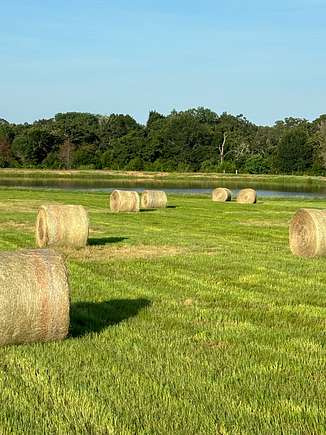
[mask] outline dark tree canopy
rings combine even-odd
[[[154,110],[150,111],[146,125],[142,125],[129,115],[113,114],[106,116],[88,113],[72,112],[55,114],[54,118],[38,120],[31,124],[12,124],[0,118],[0,167],[35,167],[68,169],[73,168],[102,168],[136,170],[232,172],[236,171],[250,173],[289,173],[326,174],[326,114],[311,122],[304,119],[289,117],[279,121],[272,126],[257,126],[242,115],[235,116],[224,112],[219,115],[208,108],[198,107],[183,111],[174,110],[168,115],[164,115]]]

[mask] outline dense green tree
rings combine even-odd
[[[260,154],[256,154],[249,157],[246,160],[243,168],[246,173],[253,174],[260,174],[269,173],[271,169],[272,165],[271,159]]]
[[[73,153],[72,166],[74,168],[84,168],[95,169],[98,165],[96,151],[96,146],[93,144],[86,144],[81,146]]]
[[[132,117],[128,115],[116,114],[111,114],[113,115],[99,117],[99,125],[98,134],[99,138],[102,148],[109,148],[111,143],[114,139],[120,138],[135,130],[141,129],[141,127]]]
[[[12,144],[12,152],[15,159],[23,166],[33,166],[42,164],[43,160],[47,157],[48,153],[52,152],[58,146],[58,137],[46,130],[37,127],[33,127],[28,129],[23,133],[15,137],[15,138]]]
[[[313,132],[311,139],[314,146],[314,167],[316,172],[321,173],[326,172],[326,115],[322,115],[317,119],[315,120],[312,126]]]
[[[4,120],[1,120],[0,125],[0,167],[9,167],[12,162],[12,156],[11,145],[14,138],[14,131],[12,127],[10,126],[8,122],[4,122]]]
[[[145,151],[146,158],[153,162],[157,160],[164,162],[171,161],[171,168],[176,166],[176,163],[186,165],[195,170],[199,168],[202,161],[207,159],[207,154],[210,154],[209,144],[211,143],[212,135],[209,127],[198,120],[196,114],[189,111],[184,112],[173,112],[168,117],[158,120],[147,129],[147,141]]]
[[[219,118],[219,116],[214,112],[207,108],[201,107],[197,107],[199,108],[193,108],[183,112],[189,115],[190,115],[200,123],[208,125],[214,125],[218,122]]]
[[[111,153],[112,159],[114,163],[115,168],[122,169],[128,166],[131,160],[137,158],[139,162],[139,160],[143,160],[143,148],[145,140],[145,133],[143,129],[138,129],[133,130],[127,134],[119,138],[112,140],[111,145]]]
[[[307,129],[302,126],[297,126],[285,131],[279,142],[276,157],[277,167],[280,172],[284,173],[303,172],[310,167],[311,167],[313,159],[313,148],[308,135]]]
[[[48,126],[49,129],[62,138],[63,141],[68,140],[76,145],[77,149],[79,145],[90,143],[98,143],[98,135],[97,137],[99,122],[99,116],[87,113],[69,112],[67,113],[60,113],[56,114],[54,120],[52,120]]]
[[[164,115],[161,114],[155,111],[150,111],[149,114],[148,119],[146,125],[147,128],[149,129],[153,127],[153,123],[154,124],[158,121],[160,121],[164,119],[165,118]]]

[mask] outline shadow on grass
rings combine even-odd
[[[148,300],[143,298],[137,299],[117,299],[101,302],[79,302],[71,304],[70,321],[70,337],[80,337],[93,332],[100,332],[110,326],[115,325],[121,322],[137,315],[141,309],[148,307],[152,303]]]
[[[140,209],[140,212],[154,212],[158,210],[160,210],[160,208],[152,208],[150,209]],[[164,208],[173,209],[177,208],[178,207],[174,205],[169,205]]]
[[[129,239],[126,237],[103,237],[101,238],[92,238],[88,240],[88,245],[102,245],[116,243]]]

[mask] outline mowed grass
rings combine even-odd
[[[288,246],[288,222],[299,207],[326,208],[326,200],[260,200],[257,205],[224,204],[212,203],[209,197],[170,197],[168,209],[129,214],[111,214],[108,209],[107,195],[94,193],[0,190],[0,248],[4,250],[34,247],[34,221],[39,204],[54,202],[84,205],[88,209],[91,223],[90,246],[81,250],[64,249],[71,285],[71,327],[69,337],[63,342],[1,347],[0,352],[0,433],[51,434],[325,434],[326,361],[325,344],[326,310],[326,258],[305,259],[292,256]]]

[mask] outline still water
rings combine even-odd
[[[146,189],[163,189],[169,194],[205,195],[210,194],[213,188],[218,187],[227,187],[231,189],[234,196],[242,188],[250,187],[256,189],[258,197],[280,197],[293,198],[297,197],[304,198],[321,198],[326,199],[326,186],[313,186],[289,184],[285,185],[276,185],[265,183],[225,181],[208,181],[202,182],[196,181],[182,182],[147,180],[103,180],[81,179],[76,180],[56,179],[35,179],[29,178],[13,179],[9,178],[5,179],[0,179],[0,188],[11,187],[11,188],[48,189],[54,189],[73,190],[95,192],[110,192],[115,189],[132,189],[140,192]]]

